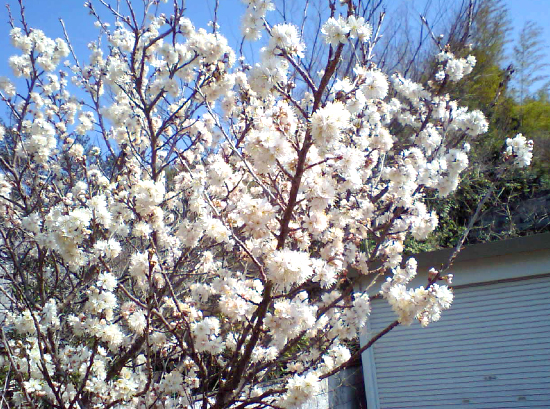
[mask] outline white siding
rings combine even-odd
[[[443,407],[479,409],[530,408],[550,408],[550,277],[540,277],[516,281],[467,287],[455,290],[455,300],[452,309],[444,312],[441,320],[425,328],[416,323],[409,327],[398,327],[376,343],[370,356],[374,356],[375,376],[366,375],[368,403],[369,409],[439,408]],[[374,300],[370,323],[371,337],[395,319],[395,315],[384,300]]]

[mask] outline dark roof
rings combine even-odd
[[[514,238],[486,243],[472,245],[463,247],[456,259],[455,263],[513,254],[550,249],[550,233],[543,233],[534,235]],[[449,258],[452,253],[453,249],[444,249],[434,251],[415,254],[413,255],[418,262],[419,266],[436,266],[444,264]]]

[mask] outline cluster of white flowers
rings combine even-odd
[[[62,59],[69,55],[69,47],[63,39],[58,38],[54,40],[47,38],[42,30],[33,29],[26,33],[20,27],[16,27],[11,30],[10,35],[12,45],[21,50],[23,54],[19,56],[10,56],[9,63],[16,77],[30,77],[32,69],[33,69],[31,59],[35,60],[37,65],[45,71],[53,72],[60,63]]]
[[[280,403],[284,408],[295,408],[300,406],[319,393],[321,384],[318,377],[313,373],[309,373],[304,375],[296,374],[288,381],[287,386],[288,390]]]
[[[273,338],[270,345],[280,350],[287,344],[288,340],[294,338],[302,332],[314,328],[316,319],[317,306],[309,304],[307,293],[301,292],[292,301],[286,300],[275,303],[273,314],[268,314],[266,318],[266,326],[269,330]]]
[[[177,6],[172,15],[146,15],[142,20],[115,16],[112,28],[89,3],[102,39],[90,44],[90,59],[54,73],[54,69],[69,52],[64,41],[47,39],[41,30],[12,29],[12,42],[23,54],[9,59],[15,75],[27,78],[27,94],[5,78],[0,78],[0,93],[14,121],[0,131],[7,154],[0,164],[0,246],[10,282],[7,290],[13,303],[5,340],[15,381],[9,383],[11,408],[39,405],[64,407],[163,408],[224,407],[253,405],[295,408],[317,394],[320,380],[343,365],[352,357],[345,344],[363,331],[370,313],[370,296],[356,287],[357,279],[393,271],[381,290],[403,324],[418,320],[424,325],[437,320],[452,301],[452,291],[442,285],[407,288],[417,269],[412,258],[401,268],[406,238],[425,240],[438,224],[438,217],[425,203],[429,189],[444,197],[455,190],[468,163],[469,139],[485,132],[489,124],[481,112],[466,110],[439,89],[445,82],[422,85],[400,75],[387,76],[370,60],[360,58],[349,77],[339,78],[334,52],[320,54],[329,59],[321,76],[307,73],[303,61],[306,49],[298,27],[285,23],[268,25],[265,14],[274,7],[270,0],[247,0],[242,32],[247,40],[258,40],[264,28],[269,37],[254,67],[236,63],[235,53],[218,29],[197,29]],[[321,26],[327,44],[342,48],[352,39],[355,47],[371,47],[372,29],[368,22],[351,14],[329,19]],[[447,53],[439,57],[444,75],[454,82],[472,70],[474,59],[457,59]],[[520,135],[507,141],[507,156],[523,167],[531,161],[533,145]],[[250,387],[278,375],[281,383],[275,390]],[[103,141],[95,148],[84,142],[88,138]]]
[[[520,168],[529,166],[531,162],[533,156],[532,152],[533,148],[533,140],[527,140],[522,134],[518,134],[513,138],[506,138],[506,145],[505,158],[513,158],[514,164]]]
[[[262,31],[264,25],[263,20],[267,12],[275,9],[274,5],[271,0],[241,0],[247,5],[247,9],[242,18],[241,25],[241,31],[245,39],[251,41],[255,41],[261,39]]]
[[[304,252],[295,251],[288,249],[277,251],[271,253],[267,263],[267,275],[269,279],[281,285],[285,289],[291,288],[294,284],[301,284],[313,275],[313,271],[309,255]]]
[[[471,73],[476,63],[476,59],[475,56],[471,55],[466,58],[456,58],[452,53],[443,51],[437,55],[437,60],[441,65],[440,69],[434,78],[439,81],[443,81],[446,77],[450,81],[456,82],[463,78],[466,75]]]
[[[311,130],[313,138],[320,152],[326,155],[334,151],[335,146],[339,143],[342,136],[341,131],[349,126],[350,122],[350,114],[343,103],[337,101],[329,103],[315,112],[312,116],[311,121]]]
[[[424,327],[430,323],[439,320],[443,310],[450,308],[453,298],[453,292],[445,285],[433,284],[427,288],[421,286],[417,288],[407,289],[406,285],[417,275],[417,264],[415,258],[410,258],[407,262],[404,268],[398,267],[394,269],[393,277],[388,278],[382,286],[381,294],[386,298],[398,316],[399,322],[405,325],[410,325],[416,318]]]
[[[331,16],[323,25],[320,31],[324,34],[326,43],[334,47],[347,42],[349,38],[357,38],[360,42],[365,42],[371,40],[372,28],[368,22],[362,17],[352,16],[345,18],[339,15],[338,20]]]
[[[276,53],[278,49],[291,55],[295,55],[302,58],[304,55],[305,45],[303,44],[299,35],[297,27],[291,24],[278,24],[273,27],[270,34],[271,36],[267,50],[272,53]]]

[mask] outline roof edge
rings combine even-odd
[[[550,233],[539,234],[485,243],[471,245],[463,247],[455,260],[455,264],[457,263],[492,257],[544,250],[550,249]],[[414,257],[417,261],[419,266],[444,264],[448,260],[454,249],[441,249],[433,251],[406,255],[406,257]]]

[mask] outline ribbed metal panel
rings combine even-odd
[[[435,408],[446,407],[476,409],[533,408],[550,408],[550,277],[543,277],[459,289],[455,289],[455,300],[452,309],[444,312],[441,320],[425,328],[416,323],[409,327],[398,327],[378,341],[374,346],[377,391],[378,409]],[[385,300],[374,300],[370,323],[370,337],[381,330],[396,318]]]

